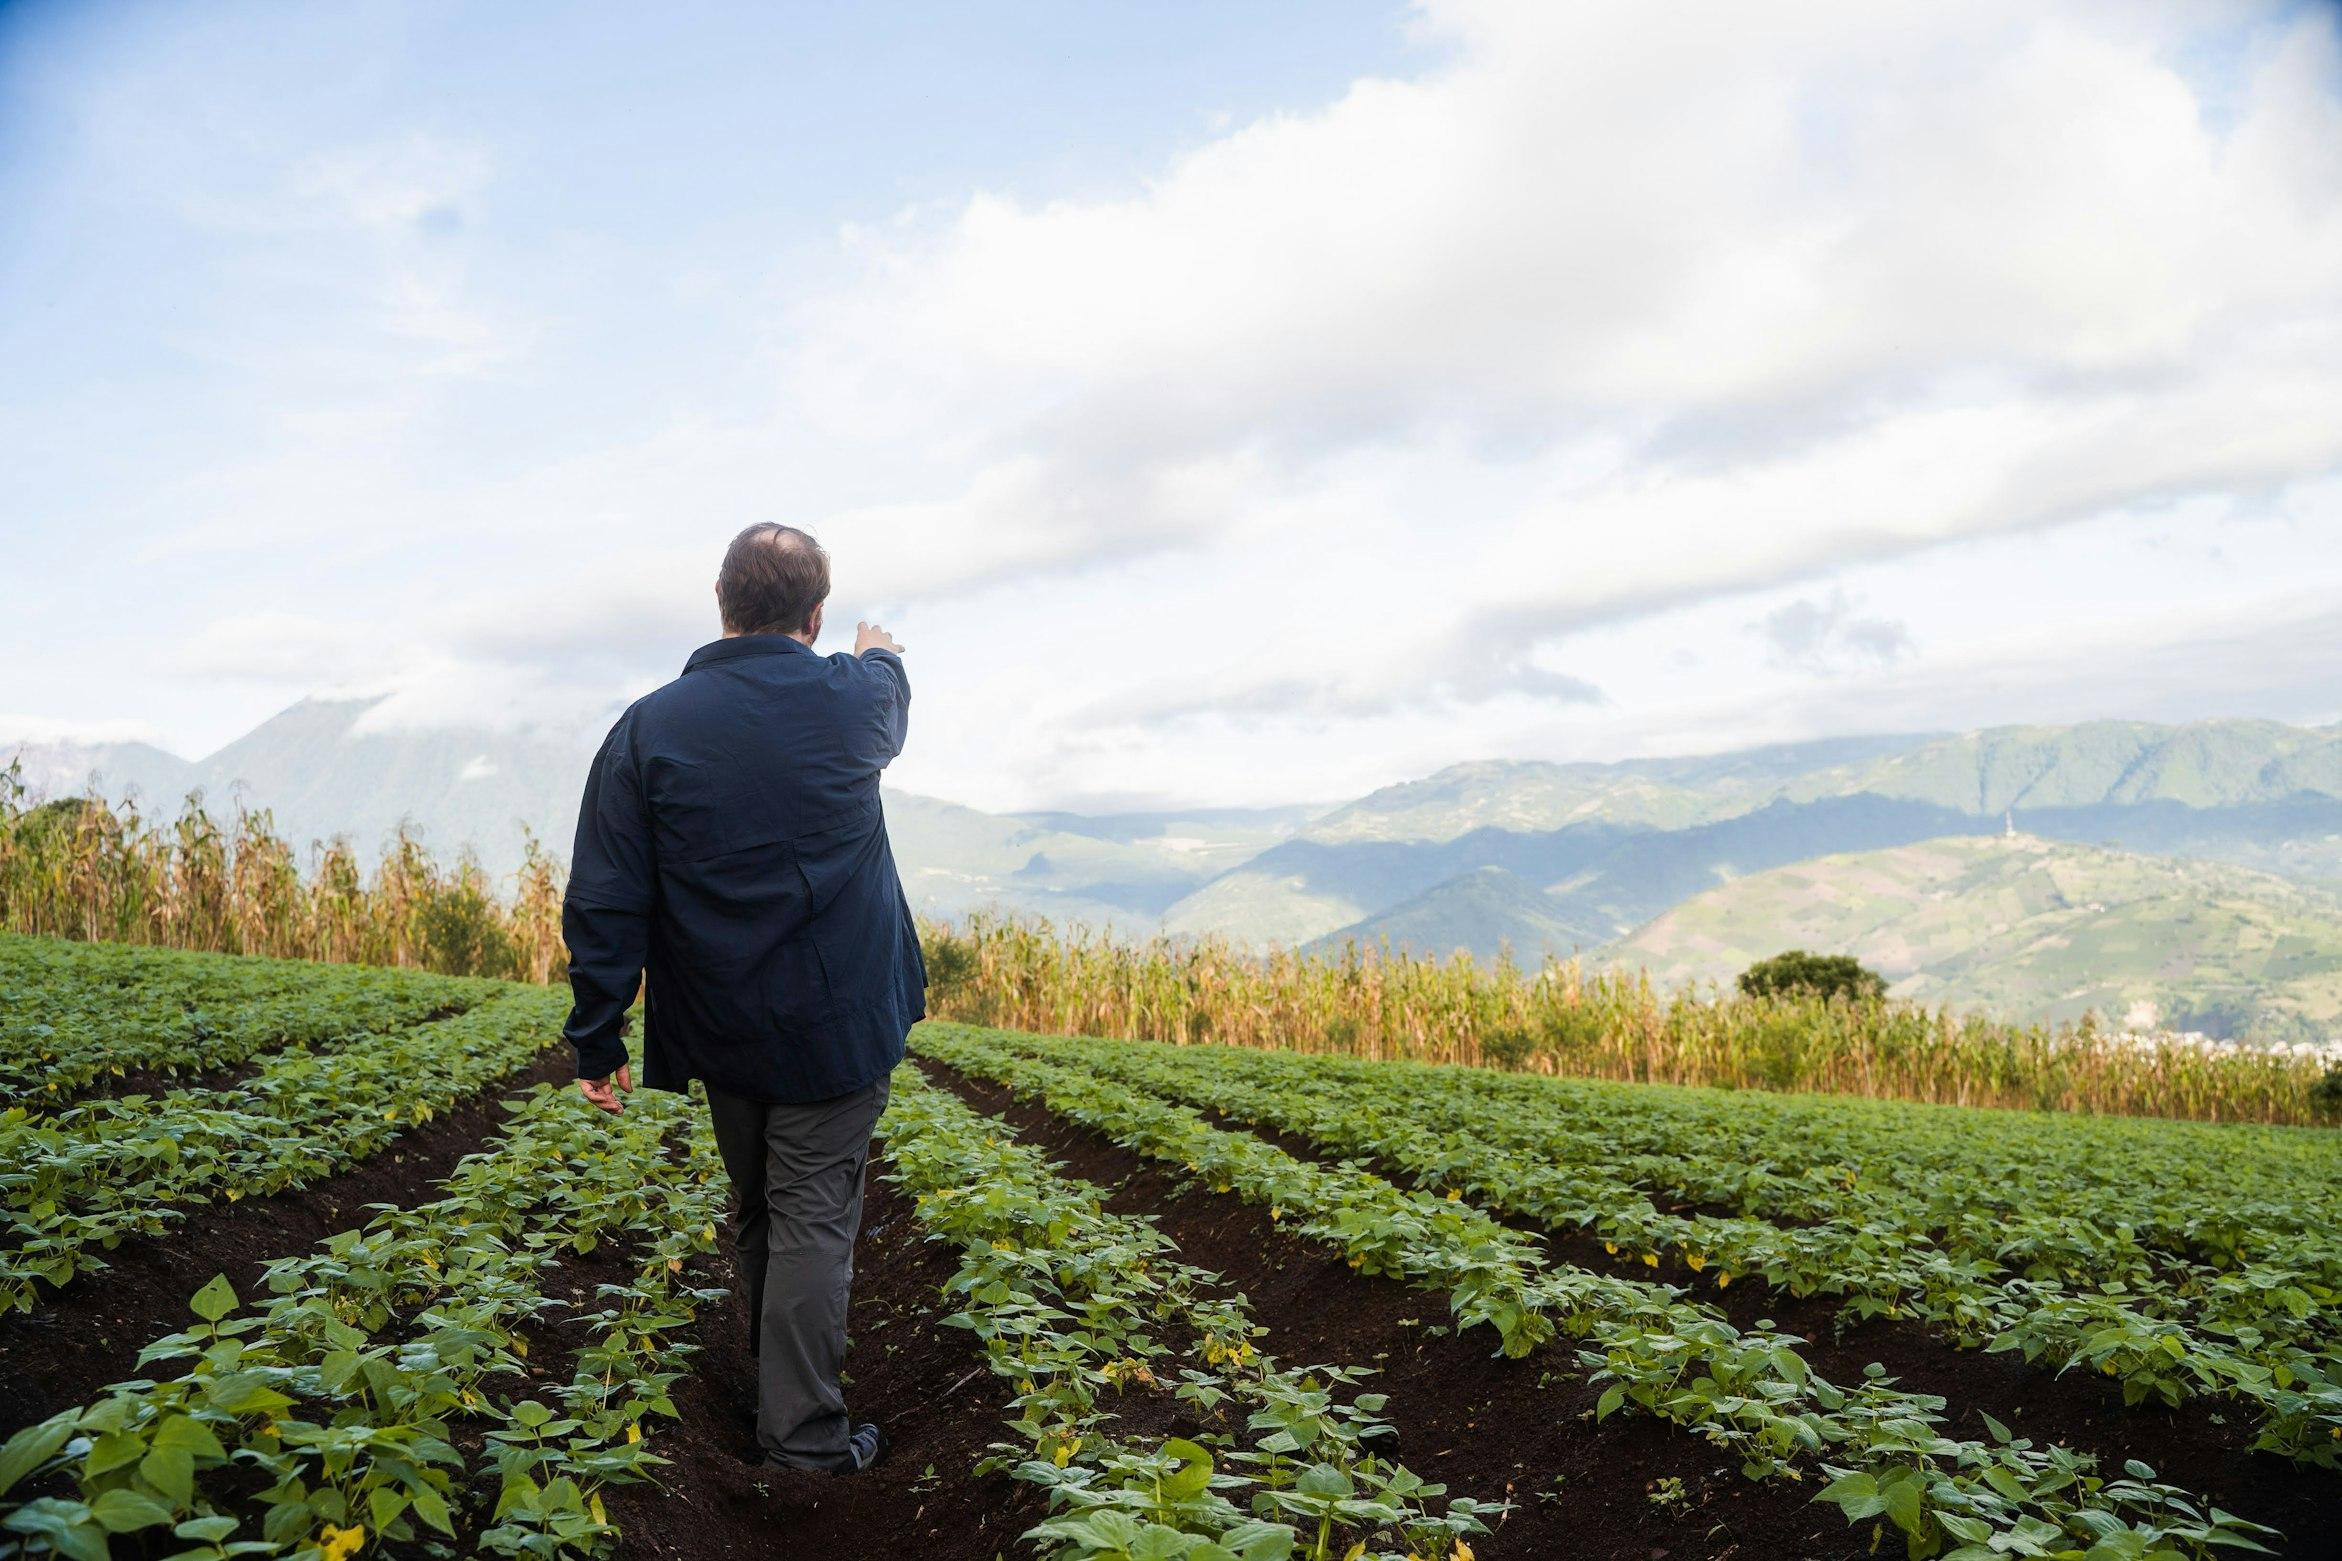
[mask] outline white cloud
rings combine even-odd
[[[4,767],[7,753],[18,745],[89,745],[136,742],[159,744],[161,737],[159,730],[147,722],[132,719],[56,717],[0,711],[0,767]]]
[[[1911,653],[1913,646],[1908,629],[1899,621],[1860,614],[1843,590],[1833,590],[1823,598],[1799,598],[1771,611],[1749,627],[1769,644],[1775,666],[1826,675],[1853,666],[1888,666]]]
[[[1356,452],[1406,452],[1472,504],[1419,501],[1312,533],[1329,556],[1357,529],[1406,527],[1421,540],[1411,579],[1438,593],[1435,702],[1586,690],[1534,647],[1593,623],[1955,541],[2202,493],[2268,492],[2342,465],[2342,124],[2333,29],[2323,14],[2101,5],[1831,5],[1779,11],[1461,1],[1427,6],[1424,25],[1456,46],[1454,63],[1414,80],[1363,80],[1325,110],[1263,118],[1196,148],[1123,199],[1029,202],[991,194],[845,235],[865,274],[849,293],[808,304],[791,380],[799,412],[842,442],[955,455],[966,477],[957,497],[866,518],[881,535],[982,539],[933,554],[936,585],[998,567],[1253,539]],[[1317,618],[1317,643],[1229,689],[1212,684],[1154,707],[1339,710],[1377,702],[1346,654],[1354,637]],[[2181,68],[2207,22],[2253,36],[2232,109],[2216,117]],[[1237,460],[1246,482],[1182,509],[1151,478]],[[1385,701],[1422,697],[1379,679]]]
[[[708,584],[731,529],[775,517],[814,529],[836,559],[839,620],[880,613],[910,641],[920,699],[906,781],[991,804],[1144,793],[1238,800],[1337,795],[1459,757],[1717,745],[1739,730],[1940,722],[1977,708],[1960,669],[2002,666],[1986,635],[2059,662],[2059,698],[2139,696],[2118,666],[2126,639],[2176,666],[2168,632],[2197,596],[2219,592],[2221,652],[2189,687],[2300,691],[2278,641],[2225,628],[2291,596],[2311,557],[2342,537],[2342,59],[2330,10],[2152,0],[1825,1],[1793,8],[1426,0],[1417,23],[1441,61],[1411,76],[1359,80],[1327,104],[1230,123],[1122,191],[1075,199],[986,190],[857,219],[816,259],[780,245],[762,286],[691,253],[567,279],[563,314],[483,277],[475,242],[526,170],[486,143],[395,132],[293,157],[268,219],[324,238],[296,290],[340,301],[312,349],[272,338],[252,358],[276,389],[262,437],[163,490],[144,564],[271,542],[327,582],[285,581],[286,614],[232,606],[189,638],[185,667],[204,678],[391,690],[368,721],[583,719],[667,676],[714,627]],[[696,310],[726,311],[718,353],[647,389],[593,354],[596,309],[649,338]],[[2026,557],[2037,542],[2075,581],[2009,598],[2084,621],[2107,666],[2073,665],[1960,560]],[[2269,515],[2296,527],[2231,570],[2151,568],[2136,555],[2176,514],[2190,549]],[[1948,577],[1990,600],[1938,601]],[[646,273],[691,283],[643,294]]]

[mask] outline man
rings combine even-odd
[[[676,1091],[704,1082],[720,1152],[739,1201],[735,1248],[748,1295],[759,1395],[757,1434],[768,1467],[850,1474],[871,1467],[888,1445],[878,1426],[849,1422],[839,1382],[868,1145],[911,1025],[923,1016],[924,966],[880,811],[879,774],[904,744],[910,694],[900,646],[878,625],[860,624],[853,654],[814,652],[830,582],[827,554],[802,530],[760,523],[732,540],[714,587],[724,636],[692,653],[680,677],[630,706],[599,749],[585,786],[563,915],[575,1004],[564,1034],[577,1046],[579,1089],[597,1108],[618,1113],[632,1084],[622,1033],[625,1012],[643,985],[645,1086]]]

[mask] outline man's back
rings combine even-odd
[[[886,836],[878,775],[904,744],[910,688],[900,657],[884,649],[822,657],[790,634],[741,634],[713,642],[693,654],[682,676],[633,705],[613,728],[592,768],[581,810],[564,918],[578,1000],[568,1033],[580,1050],[582,1075],[616,1066],[619,1017],[632,996],[632,970],[646,970],[645,1084],[680,1090],[695,1076],[732,1093],[769,1101],[812,1101],[846,1094],[884,1075],[901,1059],[904,1034],[923,1013],[924,966]]]

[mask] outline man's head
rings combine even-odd
[[[820,630],[822,606],[831,586],[827,554],[809,534],[795,528],[772,523],[757,523],[742,530],[729,545],[714,586],[725,636],[765,634],[791,635],[811,644]]]

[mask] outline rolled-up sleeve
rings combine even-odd
[[[655,889],[655,850],[625,718],[619,721],[594,759],[582,798],[562,917],[574,1003],[563,1034],[577,1049],[579,1078],[604,1078],[627,1060],[623,1031],[624,1016],[635,998],[647,959]]]
[[[906,741],[910,692],[907,672],[900,657],[887,650],[871,650],[858,657],[870,681],[871,702],[857,736],[856,757],[876,769],[882,769],[902,751]]]

